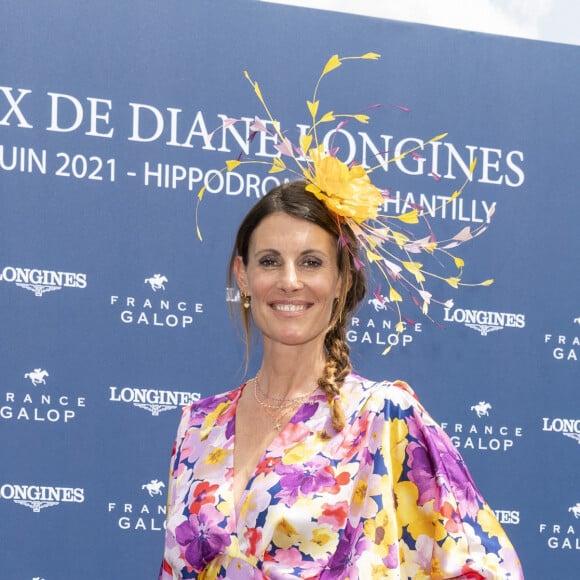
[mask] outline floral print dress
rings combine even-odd
[[[516,554],[504,532],[474,484],[458,452],[444,432],[430,417],[404,382],[372,382],[351,373],[341,389],[347,424],[340,434],[333,430],[326,396],[317,390],[269,445],[249,481],[237,507],[234,503],[233,482],[236,406],[244,387],[196,402],[184,410],[172,456],[165,547],[159,580],[188,579],[321,579],[325,580],[410,579],[520,579],[524,577]]]

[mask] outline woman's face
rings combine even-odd
[[[341,277],[338,270],[336,241],[331,234],[315,224],[280,212],[264,218],[252,233],[246,266],[239,256],[235,262],[234,271],[239,288],[251,297],[251,308],[254,321],[263,334],[266,342],[288,345],[304,345],[319,342],[321,348],[330,319],[334,300],[339,296]]]

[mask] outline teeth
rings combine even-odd
[[[282,304],[277,304],[272,307],[277,310],[289,312],[301,311],[306,309],[306,305],[302,305]]]

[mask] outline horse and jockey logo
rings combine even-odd
[[[154,274],[153,276],[144,280],[144,282],[149,284],[154,292],[156,292],[159,290],[165,290],[165,285],[168,281],[167,277],[161,274]]]
[[[142,489],[146,489],[150,497],[153,497],[157,495],[164,495],[162,490],[165,486],[163,482],[157,479],[152,479],[149,483],[142,485]]]
[[[471,406],[471,410],[475,412],[479,418],[483,417],[484,416],[489,416],[489,411],[492,407],[490,403],[484,401],[480,401],[478,404]]]
[[[24,378],[30,379],[33,385],[37,386],[40,384],[46,385],[45,377],[49,376],[49,373],[47,371],[40,368],[37,368],[30,372],[24,374]]]
[[[387,310],[387,305],[390,301],[387,297],[376,293],[372,299],[368,300],[368,304],[372,305],[377,313],[382,310]]]
[[[576,519],[580,519],[580,502],[579,502],[575,504],[577,505],[572,506],[567,510],[572,513]]]

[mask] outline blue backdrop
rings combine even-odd
[[[236,225],[255,200],[275,182],[255,167],[213,180],[201,208],[202,243],[195,236],[195,204],[198,188],[239,151],[244,122],[206,138],[226,118],[250,119],[263,113],[241,71],[258,80],[280,123],[292,133],[309,120],[305,103],[327,58],[380,52],[382,59],[345,66],[326,79],[320,98],[328,109],[352,113],[375,103],[409,107],[409,113],[388,105],[374,111],[370,126],[349,125],[336,138],[344,155],[373,164],[372,151],[390,152],[447,131],[445,140],[374,174],[379,185],[390,189],[389,213],[403,213],[415,202],[432,211],[435,230],[448,234],[482,225],[496,209],[488,231],[460,252],[467,264],[466,281],[495,278],[495,285],[454,291],[444,283],[438,294],[454,305],[432,310],[435,325],[412,309],[406,313],[418,323],[407,327],[395,349],[386,357],[380,354],[395,339],[393,313],[376,302],[365,303],[349,330],[355,368],[371,378],[406,379],[461,450],[476,481],[518,549],[528,580],[576,579],[580,560],[580,388],[579,219],[580,215],[579,48],[244,1],[125,0],[93,2],[4,0],[0,6],[0,329],[0,555],[2,580],[155,579],[162,552],[164,507],[169,455],[182,404],[236,386],[243,380],[244,347],[231,323],[227,304],[239,298],[225,283],[225,270]],[[441,203],[460,185],[471,156],[479,158],[474,178],[460,199],[441,208]],[[253,153],[266,159],[275,153],[272,142],[253,142]],[[260,358],[257,344],[249,373]]]

